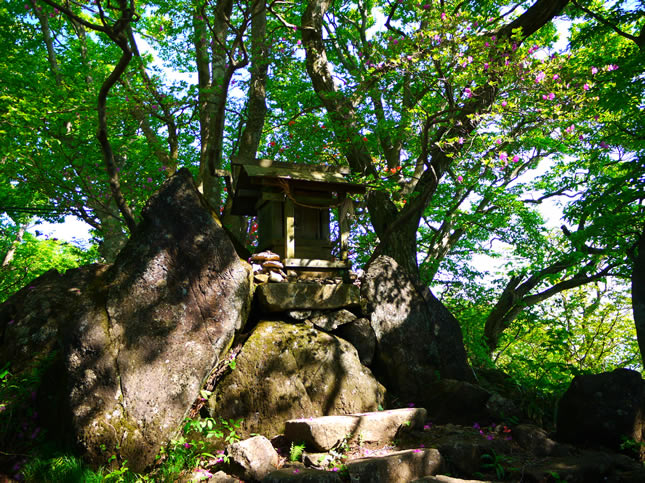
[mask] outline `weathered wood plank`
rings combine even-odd
[[[300,268],[323,269],[341,269],[350,268],[351,264],[347,261],[333,261],[314,259],[285,258],[283,261],[285,268]]]

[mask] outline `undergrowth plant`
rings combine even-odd
[[[122,462],[119,467],[110,471],[105,468],[100,468],[95,471],[88,467],[79,457],[68,454],[58,454],[48,457],[37,457],[25,462],[18,468],[14,479],[42,483],[92,483],[96,482],[123,483],[156,482],[174,482],[184,479],[189,474],[198,480],[206,480],[212,476],[207,467],[227,462],[228,458],[222,451],[212,454],[206,442],[202,439],[190,437],[198,435],[206,439],[215,438],[231,443],[239,441],[240,437],[237,432],[243,420],[230,420],[207,418],[198,420],[186,419],[183,424],[181,436],[171,441],[167,446],[162,448],[156,458],[156,466],[149,474],[144,475],[133,472],[128,466],[127,460]],[[112,455],[107,461],[111,462],[116,459],[116,455]]]
[[[489,453],[481,454],[481,467],[483,471],[474,473],[478,477],[483,477],[485,473],[493,472],[498,480],[503,480],[508,476],[509,472],[515,471],[518,469],[509,466],[510,462],[510,458],[505,455],[496,453],[492,448]]]
[[[292,442],[290,447],[289,458],[290,461],[293,462],[301,461],[306,446],[305,443],[295,444]]]

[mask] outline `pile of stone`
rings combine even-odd
[[[256,283],[279,282],[283,282],[287,280],[287,275],[283,272],[284,265],[281,263],[279,254],[269,251],[265,251],[251,255],[249,262],[251,263],[255,281]]]

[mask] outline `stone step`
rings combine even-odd
[[[306,418],[286,421],[284,435],[287,440],[298,444],[304,443],[309,450],[325,452],[344,440],[350,441],[359,439],[364,442],[389,443],[403,426],[412,429],[422,429],[428,412],[422,408],[403,408],[390,410],[347,415],[327,416],[312,418]]]
[[[411,449],[396,452],[380,457],[368,457],[349,461],[346,466],[352,482],[369,483],[406,483],[425,476],[435,474],[443,468],[443,458],[437,449]]]
[[[412,483],[493,483],[488,480],[467,480],[456,478],[451,477],[444,475],[438,475],[436,476],[427,476],[411,482]]]
[[[341,483],[342,480],[339,474],[335,472],[311,469],[303,468],[284,468],[275,471],[266,476],[262,479],[262,483],[280,483],[284,482],[313,483]]]
[[[414,480],[425,481],[423,478],[437,473],[444,467],[444,462],[438,450],[425,448],[399,451],[384,456],[374,457],[366,457],[346,462],[346,469],[351,483],[407,483]],[[286,481],[317,483],[338,482],[342,481],[338,472],[303,468],[284,468],[273,472],[262,479],[262,483],[276,483]]]

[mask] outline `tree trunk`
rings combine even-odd
[[[368,192],[367,201],[371,221],[375,231],[379,238],[379,244],[372,255],[371,260],[380,255],[386,255],[392,258],[412,276],[420,281],[417,259],[417,242],[416,238],[420,217],[419,213],[413,213],[407,216],[397,211],[384,192],[378,191]]]
[[[637,339],[643,365],[645,368],[645,229],[643,229],[637,242],[635,258],[633,262],[631,278],[632,290],[632,307]]]
[[[439,147],[422,134],[426,146],[422,158],[424,165],[428,166],[414,186],[415,198],[401,210],[397,209],[390,197],[384,192],[369,193],[367,203],[371,221],[380,243],[372,258],[380,254],[388,254],[419,279],[416,244],[417,229],[423,211],[429,204],[441,178],[453,162],[453,153]],[[327,59],[323,34],[324,15],[334,2],[330,0],[310,0],[302,16],[303,41],[306,52],[306,68],[314,89],[329,114],[337,139],[349,139],[343,146],[345,156],[353,172],[359,175],[376,175],[368,146],[358,134],[363,126],[350,99],[335,87],[331,68]],[[496,93],[494,81],[478,89],[475,98],[465,104],[454,118],[454,123],[442,133],[445,138],[456,137],[467,137],[478,127],[477,114],[485,111],[494,101]],[[541,28],[564,8],[569,0],[538,0],[514,21],[499,31],[499,38],[509,38],[515,29],[522,29],[523,39]]]
[[[211,24],[207,25],[196,13],[194,20],[194,39],[199,89],[200,141],[200,162],[198,187],[213,209],[219,212],[221,194],[220,179],[214,172],[221,167],[223,136],[225,124],[225,111],[227,95],[232,73],[226,49],[226,42],[233,5],[232,0],[218,0],[212,10]],[[210,53],[208,46],[210,42],[211,48]]]
[[[99,244],[99,253],[107,263],[113,263],[121,250],[128,240],[128,236],[124,231],[120,219],[102,209],[95,209],[95,215],[100,221],[100,231],[102,236],[102,240]]]
[[[10,247],[7,251],[3,257],[2,262],[0,266],[2,267],[6,267],[10,264],[14,257],[16,250],[18,246],[22,242],[25,230],[25,225],[19,225],[18,231]]]

